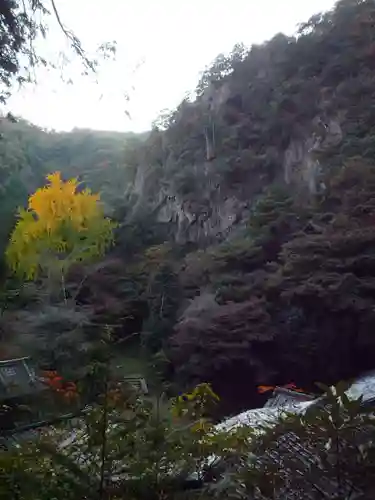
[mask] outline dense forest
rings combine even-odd
[[[99,262],[75,265],[70,271],[66,286],[71,302],[45,301],[41,281],[19,282],[2,261],[1,358],[30,355],[42,366],[58,370],[70,377],[80,378],[91,355],[90,346],[102,326],[110,324],[116,344],[112,354],[124,370],[146,373],[150,384],[165,384],[172,394],[209,381],[222,400],[221,415],[260,405],[257,385],[294,383],[310,391],[316,391],[315,382],[335,383],[374,367],[375,234],[374,230],[375,204],[374,122],[375,116],[375,7],[372,1],[341,0],[332,11],[316,16],[300,26],[295,36],[277,35],[271,40],[248,50],[237,44],[229,56],[220,55],[203,74],[194,92],[173,111],[157,119],[151,132],[142,135],[74,130],[68,134],[42,130],[20,119],[1,121],[0,164],[2,223],[0,241],[3,254],[15,222],[17,206],[26,206],[28,196],[45,183],[46,174],[59,170],[65,180],[75,177],[102,197],[106,212],[117,222],[114,244]]]
[[[375,307],[375,4],[373,0],[339,0],[334,8],[301,24],[294,36],[277,35],[265,43],[247,48],[238,43],[229,55],[220,54],[202,74],[196,87],[177,108],[159,116],[148,133],[138,134],[75,129],[70,132],[47,131],[10,114],[0,118],[0,392],[0,500],[102,500],[285,499],[374,499]],[[55,2],[13,0],[0,3],[0,103],[6,103],[13,79],[25,83],[23,72],[48,63],[38,56],[33,44],[38,34],[48,37],[44,24],[52,14],[85,71],[95,71],[98,62],[89,58],[78,38],[62,22]],[[102,50],[113,53],[113,45],[102,45]]]

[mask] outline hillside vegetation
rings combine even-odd
[[[3,245],[14,222],[14,206],[25,203],[27,195],[43,183],[46,173],[60,169],[64,178],[77,176],[95,191],[99,191],[117,223],[114,247],[99,264],[74,267],[68,278],[67,292],[76,298],[73,311],[64,304],[43,302],[40,282],[24,286],[14,298],[15,279],[4,280],[4,308],[2,319],[4,355],[26,353],[62,371],[82,369],[83,352],[97,334],[98,326],[112,325],[115,339],[124,341],[115,353],[120,361],[131,355],[150,363],[162,379],[173,393],[201,382],[210,382],[222,399],[222,412],[228,413],[259,404],[256,385],[296,383],[300,387],[316,391],[315,382],[333,383],[374,367],[375,221],[375,6],[372,0],[340,0],[333,11],[316,16],[301,26],[294,38],[279,34],[271,40],[248,50],[238,44],[229,56],[220,55],[202,76],[193,95],[167,115],[159,118],[148,136],[138,137],[77,130],[69,134],[47,133],[23,122],[2,124],[0,176],[2,181]]]

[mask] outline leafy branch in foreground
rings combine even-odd
[[[100,376],[104,392],[83,418],[75,421],[72,429],[67,425],[49,429],[38,441],[25,443],[16,449],[0,453],[0,467],[1,475],[0,498],[4,498],[16,491],[18,500],[46,500],[51,498],[69,500],[86,498],[109,499],[172,499],[192,487],[202,487],[204,478],[214,457],[225,459],[238,452],[241,443],[245,443],[247,436],[231,432],[217,431],[213,425],[203,414],[206,407],[218,398],[206,384],[202,384],[190,395],[168,402],[163,398],[141,397],[123,384],[119,384],[110,377],[109,366],[104,360],[97,368],[95,377]],[[107,373],[105,384],[102,377]]]
[[[300,414],[293,414],[283,411],[275,425],[261,425],[262,432],[253,438],[249,460],[234,472],[230,471],[224,476],[226,480],[218,486],[220,493],[225,489],[229,498],[248,498],[249,494],[273,499],[296,498],[350,500],[356,498],[373,498],[375,489],[373,479],[375,468],[375,448],[373,439],[375,427],[373,408],[364,405],[361,397],[351,400],[347,394],[348,384],[340,383],[335,387],[322,386],[326,394]]]
[[[228,428],[215,426],[205,415],[211,404],[218,399],[207,384],[201,384],[193,391],[169,402],[162,398],[143,397],[111,378],[107,361],[103,359],[95,372],[105,392],[82,418],[69,425],[52,428],[36,442],[23,444],[19,448],[0,453],[0,465],[1,475],[0,498],[8,498],[12,491],[16,491],[18,500],[81,500],[86,497],[100,500],[143,499],[167,500],[200,498],[234,499],[263,498],[300,498],[349,500],[359,493],[364,498],[373,498],[374,448],[372,438],[374,431],[374,417],[363,406],[361,397],[350,401],[341,383],[335,388],[327,388],[326,395],[315,403],[303,414],[293,415],[283,412],[275,425],[257,425],[256,429],[243,425]]]
[[[98,59],[87,54],[80,39],[63,23],[55,0],[3,0],[0,5],[0,30],[2,35],[0,42],[0,102],[5,103],[11,92],[9,91],[14,79],[20,84],[35,80],[31,72],[38,66],[56,67],[55,63],[46,59],[37,48],[36,39],[48,39],[48,29],[50,20],[55,19],[59,28],[66,39],[72,52],[83,65],[83,74],[87,75],[90,71],[95,73],[98,66]],[[115,53],[116,47],[114,42],[106,42],[101,45],[97,52],[106,59]],[[63,61],[69,60],[64,53]]]

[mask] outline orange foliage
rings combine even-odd
[[[277,386],[261,385],[257,387],[258,391],[259,394],[263,394],[272,390],[276,389]],[[292,390],[296,392],[304,393],[305,391],[302,389],[297,387],[295,383],[292,382],[287,384],[283,386],[278,386],[284,388]]]
[[[44,379],[44,383],[50,387],[54,391],[62,395],[65,399],[69,400],[77,398],[78,396],[76,384],[73,382],[69,382],[64,381],[62,377],[58,375],[57,371],[44,371],[43,373]]]
[[[271,386],[261,385],[257,387],[258,391],[258,393],[262,394],[266,392],[268,392],[275,389],[275,386]]]

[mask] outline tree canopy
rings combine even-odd
[[[312,390],[316,380],[333,383],[373,367],[373,256],[374,138],[372,122],[375,81],[372,58],[374,5],[371,0],[338,2],[335,8],[306,22],[295,36],[277,35],[269,41],[246,49],[238,44],[230,55],[221,56],[205,71],[195,93],[159,121],[151,132],[140,137],[78,130],[64,134],[46,132],[23,122],[1,125],[3,136],[0,147],[4,210],[9,214],[3,237],[14,226],[13,213],[17,204],[26,207],[28,196],[42,186],[47,172],[60,171],[63,179],[78,177],[83,187],[100,193],[104,212],[116,221],[115,243],[109,253],[95,262],[74,266],[66,277],[69,293],[76,298],[75,311],[69,319],[58,303],[53,311],[23,292],[7,302],[6,331],[16,339],[22,323],[24,335],[33,340],[37,329],[46,333],[52,323],[70,330],[73,338],[80,322],[80,345],[96,336],[98,325],[113,324],[114,336],[124,347],[129,340],[132,361],[164,359],[163,379],[173,393],[207,380],[221,396],[220,411],[229,413],[258,404],[257,386],[291,382]],[[126,348],[115,348],[115,356],[127,356]],[[57,344],[39,341],[55,353]],[[4,295],[11,285],[7,280]]]
[[[8,261],[13,271],[29,279],[34,278],[43,268],[48,267],[51,256],[57,259],[61,266],[61,270],[66,272],[65,267],[103,254],[107,246],[111,243],[113,224],[109,219],[105,218],[99,203],[99,196],[91,194],[90,190],[77,191],[78,186],[76,178],[63,182],[59,172],[47,176],[49,184],[44,188],[39,188],[29,199],[28,210],[20,210],[19,219],[11,236],[9,246],[6,253]]]

